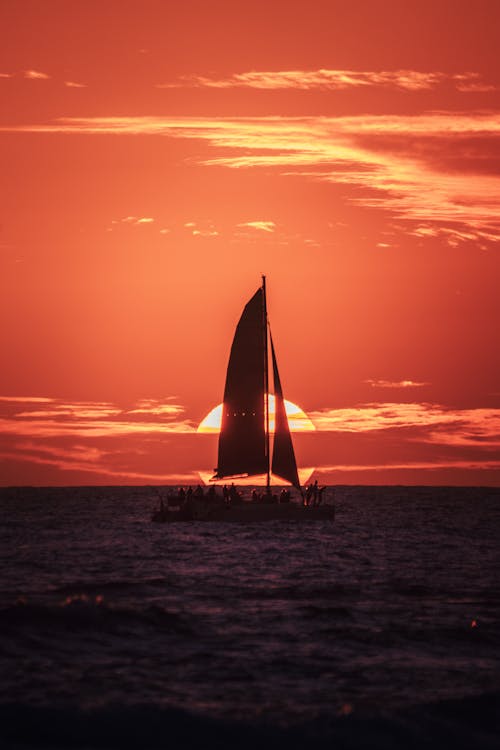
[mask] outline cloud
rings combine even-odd
[[[433,89],[444,83],[451,83],[461,92],[495,91],[495,86],[483,83],[479,73],[471,72],[455,74],[446,74],[442,72],[424,72],[412,70],[380,71],[363,71],[328,69],[317,70],[253,71],[238,73],[220,79],[197,75],[183,76],[176,82],[157,84],[157,88],[176,88],[188,86],[220,89],[237,88],[251,88],[265,90],[294,89],[299,90],[341,90],[364,87],[387,87],[409,91],[419,91]]]
[[[97,461],[112,453],[109,451],[100,449],[95,446],[74,444],[68,447],[46,445],[28,441],[24,442],[20,442],[16,445],[16,449],[23,452],[33,452],[41,454],[46,454],[50,456],[55,456],[61,459],[65,458],[81,461]]]
[[[357,433],[396,429],[415,429],[415,438],[425,442],[459,446],[472,446],[484,448],[496,448],[500,446],[500,409],[490,408],[462,409],[449,409],[441,405],[425,403],[373,403],[345,409],[326,409],[309,412],[309,416],[319,431]]]
[[[18,396],[0,396],[0,402],[25,403],[23,402],[32,403],[50,403],[54,401],[54,399],[45,397]]]
[[[366,379],[368,380],[363,381],[373,387],[384,388],[413,388],[427,386],[431,384],[424,382],[418,382],[410,380],[394,381]]]
[[[368,464],[335,464],[319,466],[316,470],[319,474],[328,474],[333,472],[394,471],[409,470],[419,471],[456,470],[493,470],[500,469],[500,460],[484,460],[480,459],[474,460],[451,460],[444,461],[436,460],[408,462],[385,462]]]
[[[195,432],[195,428],[189,420],[181,418],[185,408],[168,400],[143,399],[129,409],[123,409],[107,402],[81,402],[69,403],[54,399],[45,401],[38,399],[37,404],[39,408],[21,411],[11,408],[10,413],[0,416],[0,435],[55,438],[72,436],[89,438],[172,433],[186,434]],[[13,405],[33,400],[27,397],[20,397],[13,401],[9,396],[0,399]]]
[[[9,461],[17,461],[54,467],[62,471],[89,473],[98,476],[115,479],[121,482],[150,482],[164,484],[190,483],[195,485],[199,480],[198,472],[175,473],[134,471],[126,468],[112,467],[101,462],[113,456],[119,456],[118,452],[103,451],[94,447],[75,445],[69,448],[41,445],[31,442],[16,444],[16,451],[0,451],[0,460]]]
[[[196,474],[178,472],[191,468],[182,464],[182,458],[186,452],[182,446],[196,431],[193,423],[184,416],[185,409],[173,396],[160,399],[142,399],[125,409],[109,402],[82,401],[68,402],[63,400],[20,396],[14,400],[10,397],[2,397],[2,412],[0,416],[0,459],[15,466],[18,462],[49,467],[59,471],[72,472],[81,483],[83,474],[89,473],[105,482],[111,478],[121,483],[159,483],[196,480]],[[181,445],[170,459],[177,473],[165,472],[165,462],[169,460],[165,453],[166,440],[175,444],[174,436],[182,436]],[[39,476],[30,468],[26,471],[17,468],[20,478]],[[60,484],[61,478],[57,471],[51,475]],[[37,407],[29,410],[24,409],[27,403]]]
[[[168,401],[163,401],[152,399],[143,399],[138,402],[134,409],[130,409],[125,413],[130,414],[168,415],[175,416],[184,413],[184,407],[178,404],[171,403]]]
[[[150,217],[127,216],[120,219],[116,219],[112,220],[111,224],[117,224],[121,223],[134,225],[135,226],[139,225],[150,224],[154,222],[154,218]]]
[[[193,221],[190,221],[183,224],[184,228],[190,230],[193,237],[215,237],[219,236],[219,232],[212,223],[208,222],[203,224],[199,224]]]
[[[249,228],[267,232],[274,232],[276,227],[275,222],[271,221],[251,221],[247,222],[241,223],[236,226],[241,227],[247,227]]]
[[[472,229],[468,231],[447,227],[427,225],[420,225],[409,231],[408,234],[425,239],[431,237],[441,238],[447,244],[452,247],[456,247],[466,242],[489,241],[494,242],[498,241],[498,237],[497,233],[484,230],[479,231]]]
[[[500,178],[498,174],[485,172],[484,167],[497,157],[500,134],[500,114],[496,112],[433,112],[420,115],[368,115],[328,117],[192,118],[172,117],[64,118],[47,125],[16,126],[2,129],[20,132],[39,132],[145,134],[208,141],[219,153],[199,163],[208,166],[221,166],[236,169],[265,167],[274,169],[281,174],[346,186],[345,200],[366,208],[383,210],[410,222],[409,231],[414,231],[415,225],[431,227],[426,237],[432,236],[432,226],[447,244],[465,242],[480,244],[500,241]]]
[[[193,236],[208,237],[214,237],[219,235],[219,232],[217,230],[203,229],[195,229],[191,232]]]
[[[24,77],[28,79],[37,80],[46,80],[50,78],[51,77],[47,74],[43,72],[31,69],[32,70],[25,70],[24,73]]]
[[[309,412],[310,417],[317,429],[322,431],[349,432],[362,432],[396,428],[429,426],[435,424],[441,424],[445,418],[442,407],[428,404],[412,403],[394,403],[386,402],[361,405],[353,408],[333,409],[325,409]]]
[[[0,78],[12,78],[21,76],[22,78],[30,80],[47,80],[51,79],[51,76],[44,72],[32,69],[28,69],[23,71],[14,73],[0,73]],[[65,87],[74,88],[86,88],[88,84],[69,80],[63,82]]]

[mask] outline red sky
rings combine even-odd
[[[286,397],[305,409],[317,431],[295,436],[300,465],[314,467],[323,483],[500,484],[499,280],[500,256],[500,65],[498,58],[499,3],[495,2],[290,2],[76,2],[7,0],[0,7],[0,144],[2,171],[0,234],[1,324],[0,417],[0,484],[145,484],[197,481],[197,472],[215,466],[216,446],[213,435],[196,435],[196,426],[221,399],[229,349],[237,318],[265,272],[268,280],[269,313]]]

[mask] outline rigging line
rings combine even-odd
[[[265,448],[267,468],[266,475],[266,484],[267,492],[270,493],[270,471],[271,467],[270,458],[269,412],[269,375],[268,352],[268,327],[267,308],[266,285],[266,277],[262,274],[263,308],[263,323],[264,349],[264,397],[265,419]]]

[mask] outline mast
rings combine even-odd
[[[265,419],[265,450],[267,466],[266,477],[266,485],[267,493],[270,494],[270,440],[269,417],[269,378],[268,355],[267,310],[266,287],[266,278],[263,274],[262,279],[263,305],[263,325],[264,347],[264,397]]]

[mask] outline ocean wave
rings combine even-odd
[[[222,750],[237,746],[240,750],[285,747],[289,750],[301,750],[305,746],[317,750],[334,747],[364,750],[399,750],[403,747],[437,750],[449,746],[457,750],[497,750],[500,725],[500,694],[496,693],[416,706],[401,712],[358,715],[348,703],[340,706],[330,714],[321,714],[304,723],[288,721],[270,721],[265,715],[250,717],[244,721],[215,718],[207,714],[194,714],[181,709],[150,704],[118,705],[114,704],[88,708],[73,706],[33,706],[20,703],[0,704],[0,740],[7,750],[37,748],[83,748],[90,750],[180,747],[198,749],[214,746]]]
[[[111,590],[116,591],[136,588],[137,586],[156,587],[162,588],[166,586],[167,582],[165,578],[161,577],[153,577],[155,578],[127,579],[119,579],[99,581],[85,580],[78,580],[67,583],[56,588],[55,593],[62,594],[73,595],[75,591],[84,592],[87,594],[91,592],[99,592],[107,590]]]
[[[93,596],[84,594],[69,596],[55,604],[42,604],[21,599],[11,606],[0,609],[0,633],[27,628],[28,630],[48,628],[53,632],[57,629],[75,630],[102,629],[124,628],[135,624],[143,626],[148,625],[161,628],[165,633],[172,632],[183,634],[192,634],[192,628],[185,617],[175,612],[170,611],[159,605],[151,604],[144,608],[121,606],[108,604],[101,595]]]

